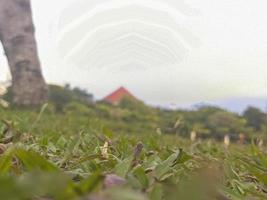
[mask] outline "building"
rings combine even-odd
[[[121,100],[125,98],[130,98],[128,97],[136,99],[126,88],[122,87],[121,87],[119,88],[107,96],[102,100],[105,102],[107,102],[114,105],[118,105],[121,101]]]

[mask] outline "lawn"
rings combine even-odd
[[[193,142],[175,135],[161,133],[144,128],[144,133],[140,132],[142,125],[137,123],[122,123],[106,119],[102,116],[97,117],[86,112],[70,112],[58,113],[53,111],[47,104],[40,110],[12,109],[0,109],[1,119],[0,128],[1,132],[0,157],[0,193],[1,199],[22,200],[34,199],[38,200],[49,199],[62,200],[71,199],[106,200],[136,200],[149,199],[153,200],[200,199],[267,199],[267,156],[266,149],[258,147],[252,143],[248,145],[242,145],[232,144],[228,147],[211,139],[203,141],[197,140]]]

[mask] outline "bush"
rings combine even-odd
[[[49,101],[53,103],[55,106],[56,111],[58,111],[62,112],[65,105],[70,102],[72,101],[72,96],[69,90],[66,89],[60,86],[54,85],[50,85],[49,88]]]
[[[90,108],[83,104],[78,102],[71,102],[67,104],[64,107],[64,113],[75,114],[87,115],[91,115],[93,112]]]

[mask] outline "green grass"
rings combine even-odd
[[[105,108],[98,108],[97,113],[95,109],[69,105],[68,109],[61,113],[55,113],[50,106],[45,107],[40,111],[15,109],[0,110],[1,119],[0,128],[1,151],[0,160],[0,199],[13,200],[43,199],[68,200],[84,199],[99,200],[136,200],[149,199],[153,200],[202,199],[267,199],[267,154],[265,147],[259,148],[255,144],[241,146],[233,144],[228,148],[221,144],[212,140],[192,142],[174,135],[159,134],[155,131],[157,119],[148,118],[141,120],[127,120],[128,113],[123,109],[111,116],[104,111]],[[118,115],[126,116],[126,120],[119,120]]]

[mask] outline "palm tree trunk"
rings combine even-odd
[[[34,26],[33,24],[30,0],[0,0],[0,40],[3,45],[5,53],[7,57],[12,77],[12,85],[13,103],[24,106],[39,105],[45,102],[47,98],[47,86],[43,77],[38,56],[36,43]]]

